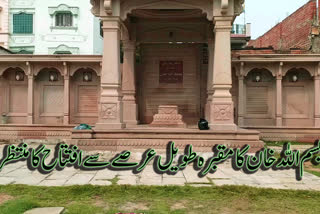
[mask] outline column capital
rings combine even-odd
[[[232,27],[232,25],[233,17],[229,16],[220,16],[218,17],[214,17],[213,21],[215,25],[214,27],[214,31],[231,31]]]
[[[101,19],[102,23],[102,27],[103,31],[104,32],[112,30],[119,30],[120,32],[121,25],[121,21],[120,17],[116,16],[110,16],[106,17],[102,17]]]

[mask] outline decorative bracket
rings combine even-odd
[[[33,75],[32,72],[31,65],[29,61],[26,61],[27,70],[27,74],[28,76],[32,76]]]
[[[229,0],[221,0],[221,12],[222,14],[226,14],[229,6]]]
[[[283,73],[282,75],[283,71],[282,73],[283,69],[283,66],[284,64],[285,63],[281,62],[279,64],[279,69],[277,73],[277,78],[281,78],[282,80]]]
[[[64,67],[63,72],[63,76],[67,77],[68,75],[68,71],[67,62],[63,62],[63,69]]]
[[[104,0],[104,5],[105,11],[107,14],[108,15],[112,15],[112,0]]]
[[[91,11],[93,15],[98,16],[100,15],[100,0],[90,0],[90,2],[92,6]]]
[[[239,77],[243,77],[244,75],[244,69],[245,63],[243,62],[241,62],[240,67]]]

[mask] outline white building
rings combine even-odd
[[[0,0],[0,46],[7,48],[8,48],[9,34],[8,13],[8,0]]]
[[[19,53],[48,54],[102,54],[103,40],[100,31],[100,23],[99,19],[93,16],[90,10],[91,5],[89,0],[9,0],[9,30],[10,34],[9,43],[9,49],[14,52]]]

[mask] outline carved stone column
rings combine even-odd
[[[125,127],[123,121],[122,104],[121,89],[120,82],[121,84],[120,65],[120,25],[121,25],[119,17],[109,16],[101,18],[103,23],[104,41],[104,47],[102,63],[101,78],[101,92],[99,108],[99,119],[96,125],[96,130],[115,129],[121,129]]]
[[[64,114],[63,123],[64,125],[68,125],[69,123],[69,118],[70,112],[69,114],[70,105],[70,101],[69,97],[70,91],[70,79],[68,70],[68,66],[67,66],[66,62],[63,63],[64,69]]]
[[[123,110],[123,120],[126,125],[126,127],[135,126],[138,124],[138,111],[136,101],[136,96],[135,73],[135,42],[131,41],[123,41],[123,48],[124,54],[123,65],[122,80]]]
[[[208,121],[210,119],[211,103],[212,103],[213,93],[214,93],[212,81],[213,81],[213,68],[214,44],[213,36],[209,36],[208,39],[208,58],[209,56],[208,65],[208,69],[207,88],[207,102],[205,108],[205,117]]]
[[[26,64],[28,68],[28,95],[27,112],[27,124],[33,124],[33,117],[34,111],[33,113],[34,97],[34,78],[31,66],[29,62],[26,63]]]
[[[231,63],[231,35],[232,23],[233,17],[214,17],[215,27],[215,44],[214,55],[213,78],[213,88],[214,92],[213,97],[211,104],[210,119],[210,125],[211,129],[216,130],[228,130],[232,131],[237,130],[237,127],[234,123],[234,105],[232,100],[232,96],[230,90],[232,86]]]
[[[238,77],[238,91],[239,89],[238,98],[238,126],[244,126],[244,101],[245,103],[244,96],[244,89],[245,91],[244,84],[244,75],[243,77],[244,64],[245,63],[241,62],[240,73]]]
[[[279,69],[278,74],[277,72],[276,83],[276,125],[277,127],[281,127],[282,125],[282,106],[282,72],[283,62],[280,62]]]
[[[315,111],[314,119],[315,121],[314,126],[316,127],[320,127],[320,77],[318,74],[314,76],[314,113]]]

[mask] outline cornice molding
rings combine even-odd
[[[52,17],[55,13],[60,12],[66,12],[66,11],[70,12],[74,15],[77,16],[79,13],[79,7],[71,7],[65,4],[61,4],[56,7],[49,7],[49,13]]]

